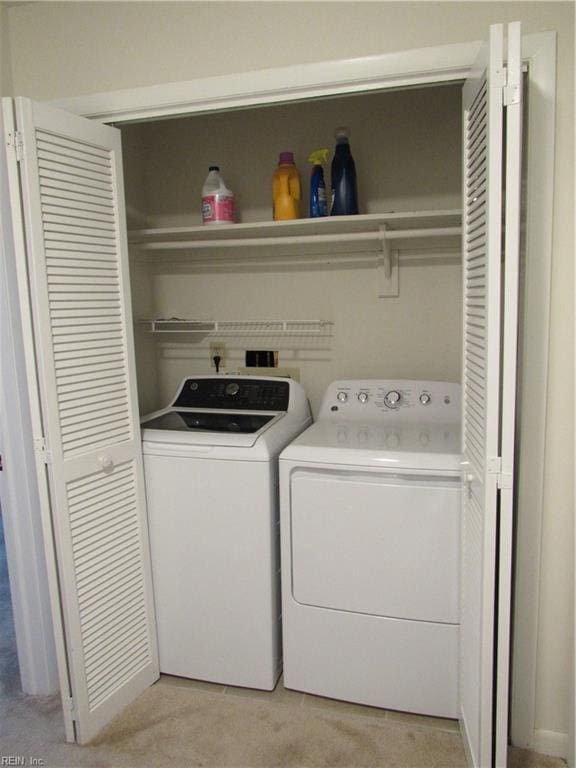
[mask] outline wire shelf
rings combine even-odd
[[[317,320],[277,320],[255,321],[237,321],[195,320],[179,318],[159,318],[138,321],[152,333],[169,333],[215,335],[254,336],[331,336],[333,321]]]

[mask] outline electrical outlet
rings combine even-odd
[[[221,370],[225,362],[226,356],[226,346],[224,342],[211,342],[209,348],[210,359],[210,363],[211,367],[215,368],[214,357],[218,356],[220,357],[219,366]]]

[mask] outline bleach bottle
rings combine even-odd
[[[336,141],[336,146],[331,168],[332,203],[330,215],[347,215],[358,214],[358,207],[356,173],[355,164],[351,152],[349,142],[349,128],[338,128],[335,133]]]
[[[323,169],[323,163],[327,162],[329,151],[328,149],[320,149],[311,153],[308,159],[313,165],[310,180],[310,193],[309,216],[312,218],[328,216],[326,190]]]
[[[204,184],[202,191],[202,216],[203,224],[233,224],[235,220],[234,194],[226,185],[220,173],[219,166],[209,166],[209,172]]]

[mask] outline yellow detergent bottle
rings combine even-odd
[[[273,220],[285,220],[298,219],[300,215],[301,183],[299,173],[294,163],[293,152],[280,152],[278,165],[273,175],[272,191],[273,201]]]

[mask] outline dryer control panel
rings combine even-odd
[[[319,414],[319,419],[328,418],[332,420],[377,420],[381,418],[387,422],[406,423],[416,422],[453,424],[459,422],[461,417],[461,388],[458,383],[416,380],[395,380],[367,379],[365,380],[341,380],[333,382],[326,390]]]

